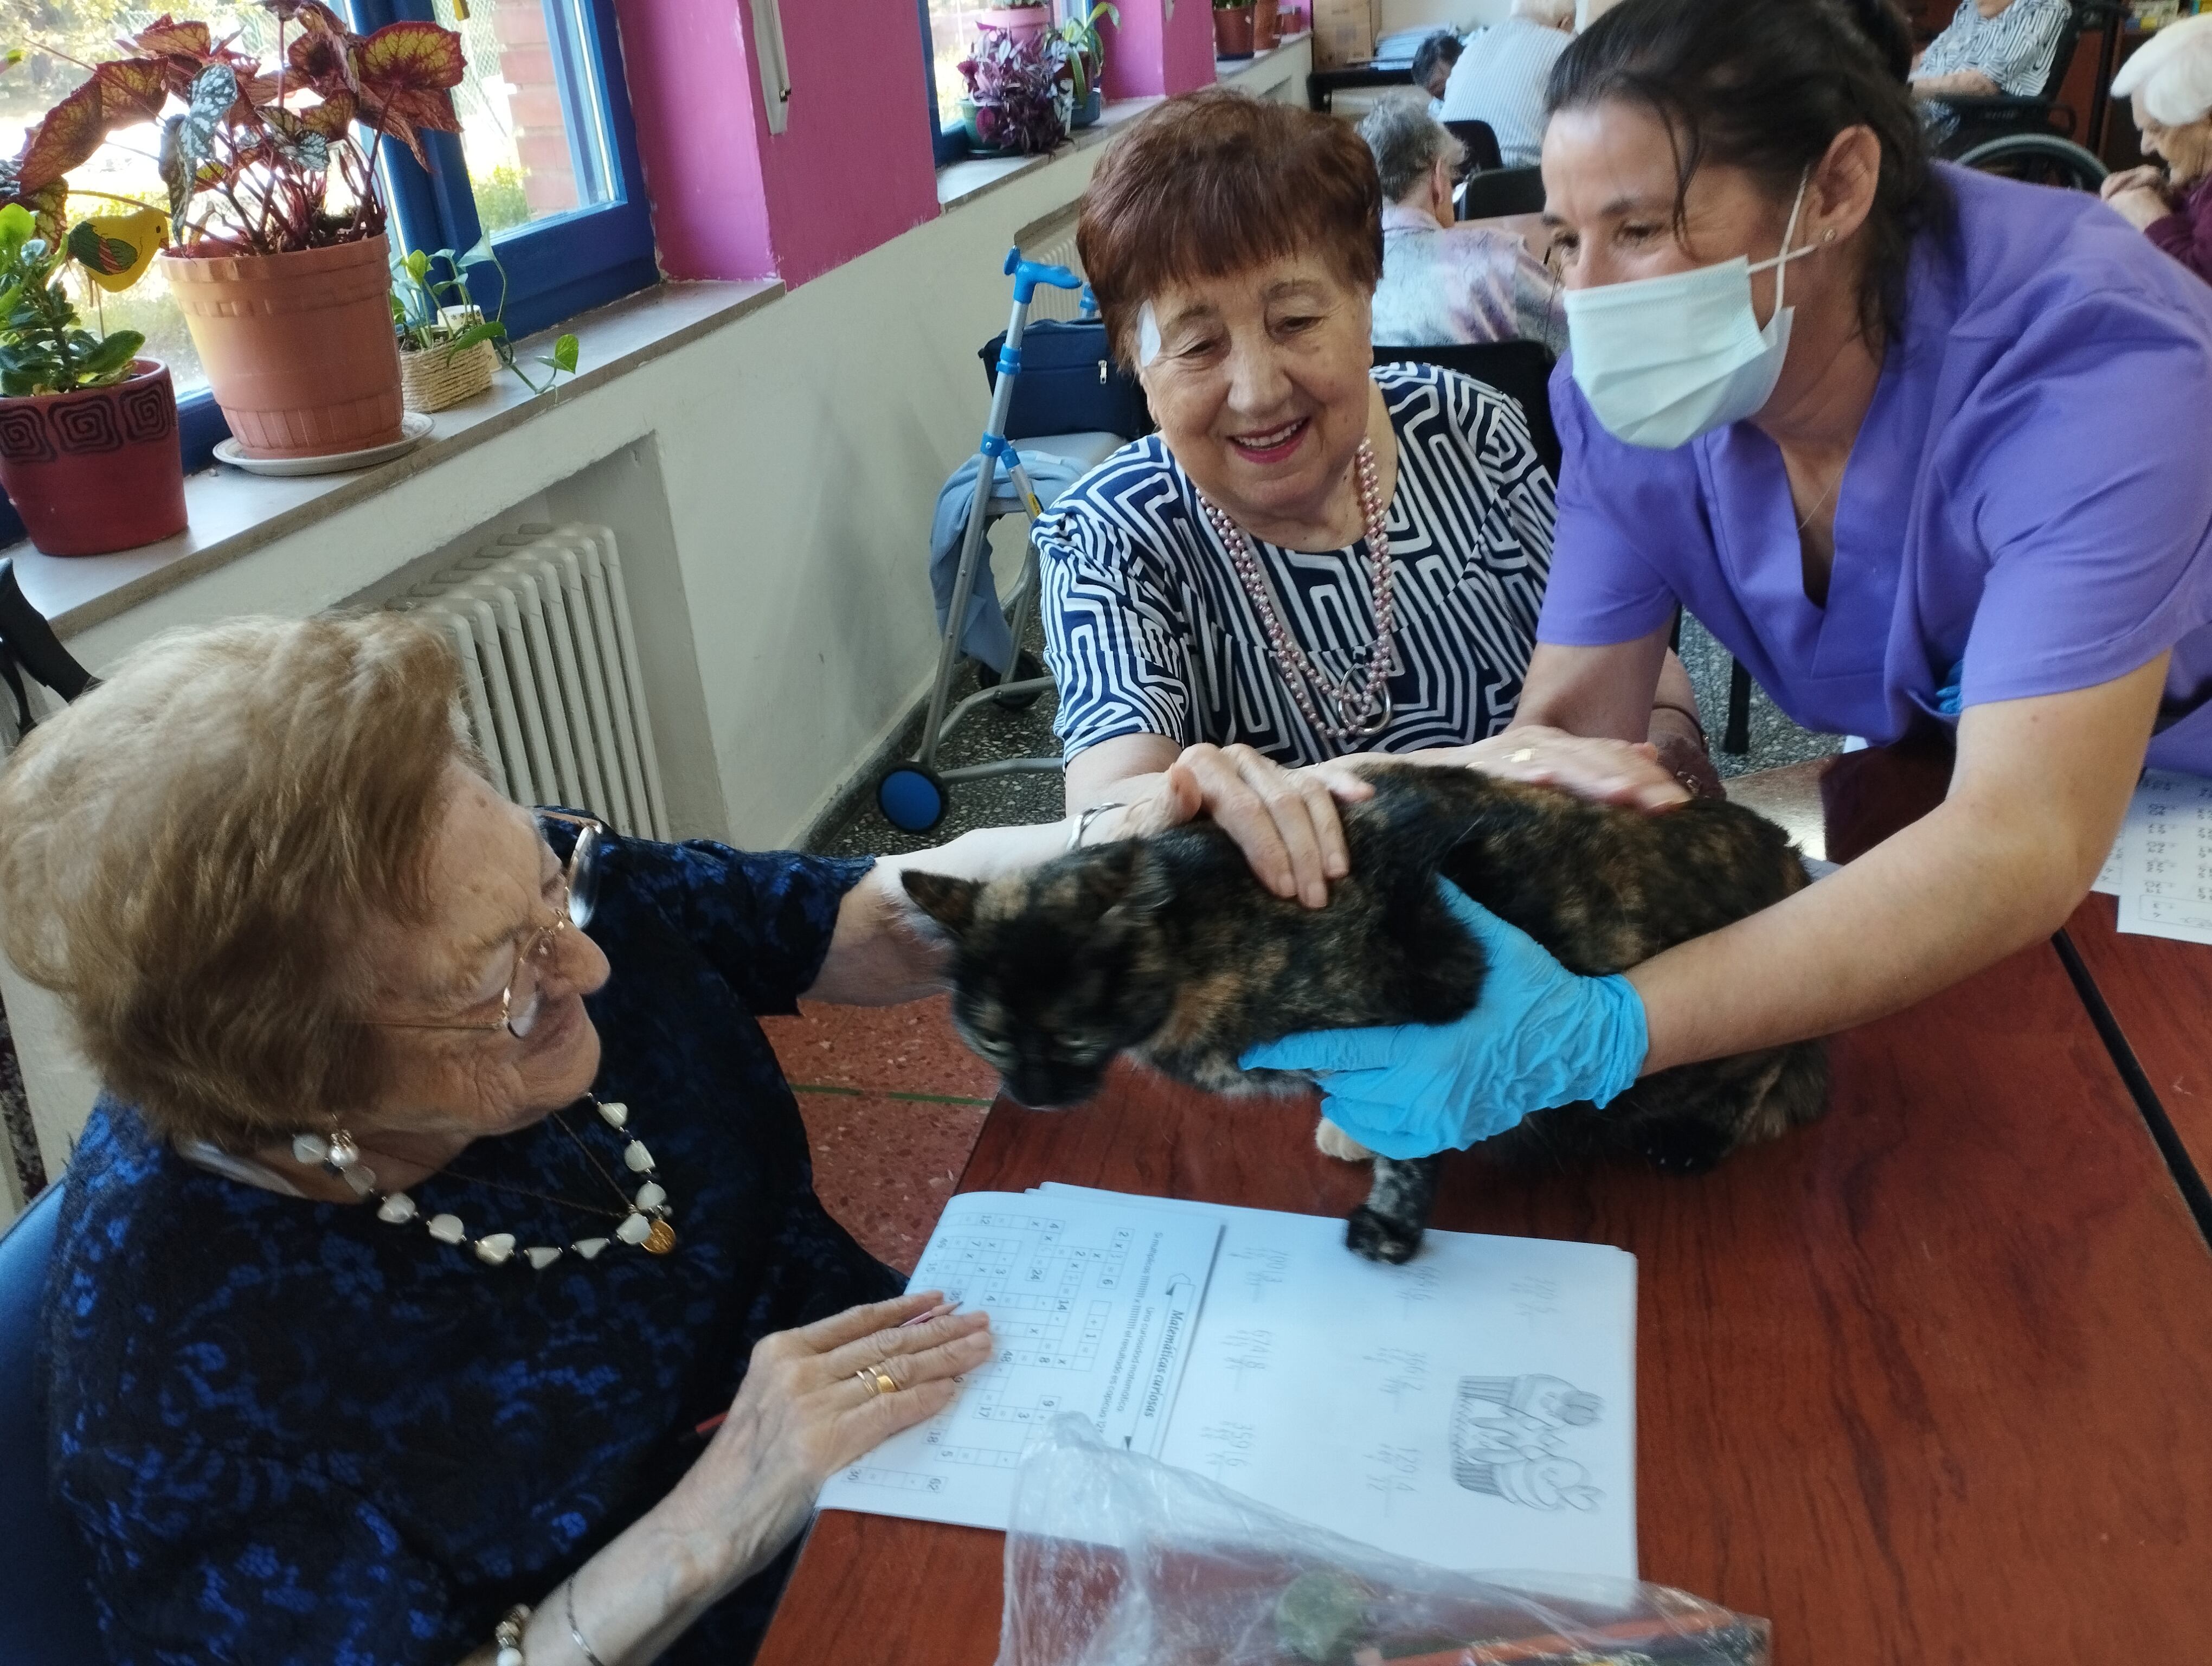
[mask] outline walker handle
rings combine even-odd
[[[1014,293],[1017,304],[1028,305],[1038,283],[1071,291],[1083,288],[1083,280],[1064,266],[1030,262],[1022,258],[1017,246],[1010,250],[1004,269],[1006,274],[1015,278]]]

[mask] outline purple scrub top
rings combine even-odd
[[[1599,425],[1562,362],[1551,386],[1564,455],[1553,569],[1537,635],[1547,643],[1602,647],[1642,637],[1667,623],[1678,600],[1730,650],[1797,723],[1888,743],[1925,717],[1954,724],[1960,707],[2095,686],[2174,650],[2151,765],[2212,773],[2212,291],[2092,195],[2024,185],[1939,164],[1957,209],[1952,228],[1920,236],[1909,266],[1903,340],[1892,344],[1838,491],[1832,576],[1825,610],[1804,597],[1796,521],[1777,446],[1745,421],[1666,453],[1625,445]]]

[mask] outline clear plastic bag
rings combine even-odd
[[[1196,1474],[1108,1447],[1081,1417],[1062,1416],[1024,1454],[1006,1548],[1005,1608],[998,1666],[1766,1666],[1769,1625],[1668,1588],[1626,1580],[1515,1572],[1477,1575],[1449,1572],[1389,1555],[1251,1503]]]

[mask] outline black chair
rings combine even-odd
[[[25,598],[13,573],[11,559],[0,558],[0,680],[15,697],[18,733],[29,732],[33,721],[22,679],[25,674],[50,688],[65,700],[73,700],[97,684],[64,649],[46,621]]]
[[[1497,390],[1517,403],[1527,422],[1534,449],[1556,482],[1562,453],[1549,406],[1549,380],[1555,361],[1550,350],[1537,341],[1510,340],[1495,343],[1376,347],[1375,363],[1408,362],[1431,364],[1466,374]]]
[[[48,1495],[41,1310],[63,1195],[58,1185],[50,1186],[0,1237],[0,1544],[6,1545],[7,1578],[0,1583],[0,1658],[15,1666],[56,1666],[105,1659],[88,1583],[85,1555],[75,1524],[64,1517]]]
[[[1955,95],[1938,100],[1953,112],[1958,124],[1938,146],[1941,155],[1962,165],[2032,182],[2080,190],[2094,190],[2107,171],[2093,149],[2075,142],[2078,137],[2094,146],[2100,139],[2123,9],[2115,0],[2075,0],[2056,47],[2045,85],[2032,95]],[[2087,121],[2077,123],[2076,112],[2059,100],[2081,34],[2091,28],[2099,31],[2101,43]]]
[[[1497,171],[1503,167],[1502,155],[1495,133],[1490,124],[1480,119],[1447,120],[1442,124],[1461,142],[1465,152],[1465,167],[1469,173]]]
[[[1462,195],[1461,219],[1475,220],[1541,212],[1546,199],[1540,167],[1532,167],[1491,169],[1469,175]]]

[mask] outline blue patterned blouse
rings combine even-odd
[[[726,1408],[759,1337],[898,1291],[902,1281],[862,1251],[817,1204],[798,1110],[754,1014],[790,1012],[822,964],[841,899],[869,863],[609,840],[592,933],[614,974],[589,1006],[605,1044],[599,1097],[625,1101],[669,1190],[678,1244],[663,1258],[612,1243],[591,1262],[569,1254],[537,1273],[520,1256],[498,1268],[360,1207],[303,1201],[230,1181],[182,1161],[125,1105],[103,1104],[71,1162],[49,1298],[51,1460],[56,1488],[88,1540],[104,1635],[118,1662],[452,1665],[484,1642],[511,1603],[537,1601],[667,1492],[704,1446],[694,1426]],[[441,1210],[530,1244],[588,1236],[596,1218],[458,1177],[607,1206],[606,1183],[551,1122],[471,1146],[449,1170],[410,1189],[425,1218]],[[724,1601],[664,1658],[741,1663],[753,1653],[787,1570],[787,1557]],[[623,1140],[585,1108],[568,1122],[617,1174]]]

